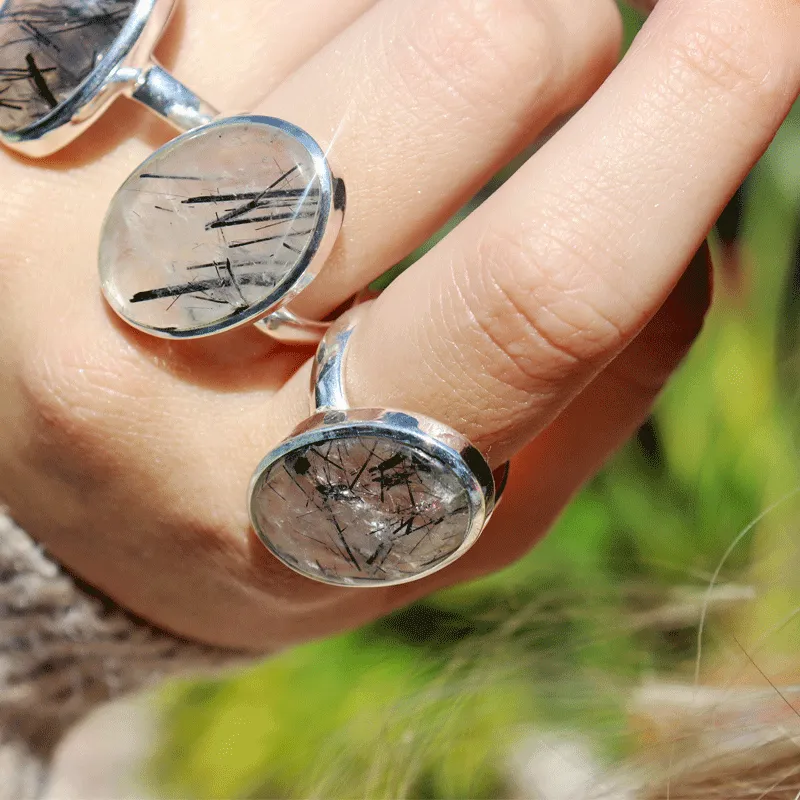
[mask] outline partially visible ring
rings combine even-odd
[[[152,60],[151,53],[167,25],[178,0],[107,0],[103,5],[94,0],[5,0],[0,9],[0,140],[9,147],[32,157],[45,157],[66,146],[100,117],[114,99],[122,95],[138,100],[182,132],[206,124],[219,113]]]
[[[312,390],[312,415],[260,462],[249,487],[249,511],[254,530],[264,545],[285,565],[310,579],[338,586],[371,587],[401,584],[421,579],[453,563],[475,543],[495,510],[508,475],[508,463],[493,472],[483,456],[464,436],[443,423],[420,414],[379,408],[350,409],[344,388],[346,348],[355,324],[355,316],[349,313],[333,324],[317,350]]]

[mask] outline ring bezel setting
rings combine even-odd
[[[301,128],[281,119],[256,115],[242,115],[218,120],[185,133],[158,149],[136,169],[120,188],[113,199],[102,228],[99,260],[103,293],[113,310],[129,325],[153,336],[170,339],[183,339],[207,337],[243,325],[264,322],[257,327],[279,340],[317,343],[327,328],[327,323],[314,323],[294,317],[284,307],[316,278],[330,254],[342,225],[346,206],[346,190],[343,181],[334,175],[326,154],[315,140]],[[133,314],[133,298],[124,297],[116,285],[121,270],[120,247],[114,232],[128,212],[125,205],[128,191],[139,197],[138,182],[142,176],[150,177],[148,166],[170,164],[169,158],[185,147],[204,146],[204,141],[235,134],[237,130],[268,136],[279,136],[301,149],[310,172],[305,178],[307,187],[315,186],[313,227],[300,255],[272,289],[257,300],[211,318],[210,322],[187,323],[180,327],[175,324],[147,322]],[[239,214],[231,223],[250,222],[249,215],[262,209],[257,200],[252,200],[252,211]],[[229,245],[216,245],[222,255],[233,255],[234,251]],[[282,225],[291,225],[291,214],[284,215]],[[157,258],[170,261],[170,253],[160,252]],[[258,252],[263,259],[262,267],[269,268],[269,258]],[[196,226],[197,233],[207,238],[210,234],[202,233],[202,226]],[[241,248],[235,253],[246,253],[248,248]],[[231,282],[235,280],[228,261]],[[214,146],[223,147],[221,140]],[[186,265],[185,270],[197,268]]]
[[[249,487],[249,511],[251,522],[258,538],[271,553],[287,566],[307,578],[331,585],[368,588],[398,585],[414,581],[443,569],[458,559],[476,542],[494,510],[496,494],[495,479],[478,452],[465,437],[449,429],[444,436],[441,424],[424,417],[385,409],[352,409],[319,412],[302,423],[286,440],[267,455],[257,467]],[[273,468],[281,466],[288,455],[311,446],[317,447],[354,437],[387,439],[402,446],[422,452],[450,470],[465,490],[470,513],[467,529],[457,548],[424,571],[390,579],[373,578],[368,576],[337,578],[329,574],[325,576],[311,572],[294,557],[278,548],[262,526],[259,510],[259,501]]]

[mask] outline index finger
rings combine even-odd
[[[800,90],[800,4],[794,0],[662,0],[627,57],[582,111],[477,212],[389,288],[362,321],[352,340],[348,368],[350,398],[360,404],[419,410],[450,423],[500,463],[546,426],[638,333],[667,297],[728,199],[771,140]]]

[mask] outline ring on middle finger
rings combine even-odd
[[[266,116],[236,116],[215,121],[179,136],[155,152],[132,173],[113,197],[101,232],[99,262],[102,291],[114,311],[131,326],[155,336],[174,339],[203,337],[251,322],[281,341],[317,341],[325,331],[325,323],[300,319],[284,307],[313,281],[330,253],[342,224],[346,202],[345,182],[333,173],[326,153],[308,133],[289,122]]]
[[[301,319],[283,307],[313,280],[330,251],[341,226],[345,203],[344,183],[333,175],[325,153],[309,135],[289,122],[265,117],[245,116],[220,119],[219,113],[154,61],[151,51],[166,27],[177,0],[118,0],[102,4],[92,0],[9,0],[0,4],[0,142],[31,157],[47,156],[70,143],[95,122],[118,96],[129,95],[185,133],[156,152],[129,177],[112,201],[102,233],[99,264],[103,291],[112,308],[130,325],[159,337],[186,338],[205,336],[252,321],[275,339],[297,343],[316,343],[324,333],[326,323]]]

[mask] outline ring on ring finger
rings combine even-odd
[[[351,409],[344,389],[347,346],[355,326],[354,314],[346,314],[334,323],[319,345],[312,378],[312,416],[263,459],[250,482],[249,503],[251,522],[260,540],[282,563],[308,578],[333,585],[363,587],[395,585],[414,581],[440,570],[462,556],[480,536],[501,497],[508,475],[508,462],[492,472],[483,455],[461,434],[441,422],[420,414],[381,408]]]

